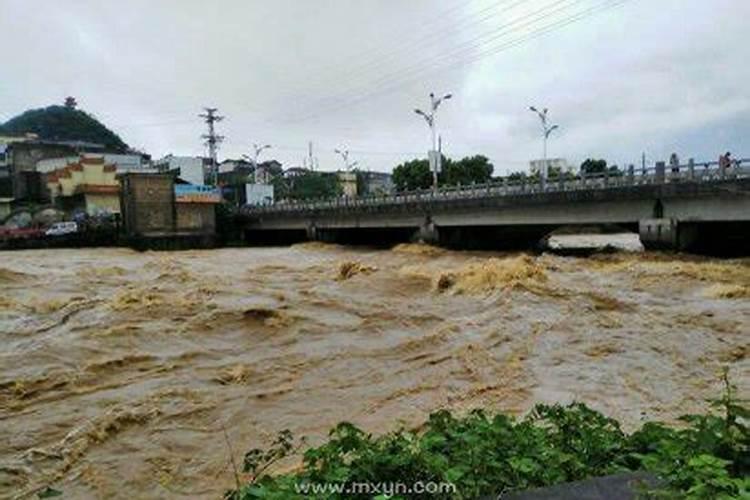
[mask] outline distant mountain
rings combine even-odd
[[[87,113],[69,106],[54,105],[44,108],[29,110],[9,120],[0,126],[0,135],[22,135],[26,133],[33,133],[38,135],[40,139],[66,141],[83,141],[104,144],[108,149],[118,152],[125,152],[129,146],[115,133]]]

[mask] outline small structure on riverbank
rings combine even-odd
[[[175,179],[173,175],[165,173],[158,174],[129,172],[120,176],[123,237],[125,243],[136,248],[171,249],[212,247],[215,243],[216,233],[216,219],[215,206],[222,200],[217,190],[207,186],[199,186],[188,184],[175,184]]]

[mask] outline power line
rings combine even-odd
[[[437,56],[429,58],[409,68],[395,70],[390,73],[381,76],[375,80],[367,83],[368,87],[375,87],[381,84],[389,84],[393,86],[402,80],[411,81],[417,78],[407,78],[412,75],[421,78],[424,73],[429,70],[429,66],[444,61],[450,60],[465,53],[470,53],[488,43],[508,35],[513,35],[521,28],[527,27],[574,6],[586,0],[557,0],[539,9],[527,13],[481,34]],[[332,99],[329,97],[318,100],[322,103]],[[562,6],[552,10],[550,8],[562,5]],[[565,6],[565,2],[573,2]],[[337,100],[341,99],[340,95]]]
[[[313,113],[309,113],[293,120],[288,120],[283,123],[306,121],[323,113],[336,110],[392,91],[411,82],[424,78],[424,74],[440,70],[447,69],[451,70],[520,45],[548,33],[555,31],[596,14],[622,5],[630,0],[608,0],[596,6],[581,12],[559,19],[516,38],[486,49],[478,53],[473,57],[451,63],[449,58],[443,58],[434,62],[442,63],[429,68],[414,68],[406,72],[410,77],[393,81],[376,91],[370,92],[349,98],[339,99],[336,105],[330,106]],[[470,49],[480,48],[486,43],[480,43]],[[541,18],[549,17],[549,13]],[[376,86],[376,82],[370,86]],[[527,22],[525,26],[531,24]]]
[[[376,70],[396,57],[411,53],[417,53],[420,48],[429,47],[425,42],[444,38],[454,32],[459,32],[474,25],[479,25],[495,16],[503,14],[530,0],[501,0],[475,13],[470,13],[464,18],[454,18],[447,29],[433,29],[419,37],[412,40],[407,37],[395,37],[400,43],[397,49],[386,50],[382,51],[369,60],[360,61],[347,71],[345,78],[360,77]],[[340,77],[334,73],[331,77],[325,76],[314,81],[305,80],[305,90],[315,89],[333,82],[340,82]],[[322,68],[320,74],[327,75],[347,64],[340,63],[335,66],[331,66],[330,70]],[[512,4],[504,9],[496,10],[500,5],[512,2]],[[480,18],[471,18],[487,13],[491,13]],[[407,34],[413,34],[415,30],[410,30]],[[449,17],[446,13],[441,20]],[[425,24],[420,24],[420,28],[424,29]]]

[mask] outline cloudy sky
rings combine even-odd
[[[0,65],[0,122],[26,109],[62,102],[66,95],[75,95],[81,106],[119,133],[125,141],[158,157],[168,153],[190,155],[205,153],[200,137],[205,127],[197,116],[203,106],[216,106],[225,117],[218,129],[226,137],[219,158],[241,156],[255,143],[272,143],[271,155],[290,166],[300,163],[311,140],[322,169],[333,170],[342,166],[332,149],[349,149],[361,167],[387,171],[400,161],[424,155],[429,146],[429,128],[412,110],[427,105],[429,92],[455,94],[440,108],[437,121],[446,154],[455,157],[478,153],[489,156],[499,172],[519,170],[542,154],[540,125],[528,106],[550,107],[550,119],[561,127],[550,140],[549,153],[576,163],[588,157],[603,157],[616,164],[638,163],[643,151],[649,160],[666,159],[672,151],[701,160],[714,160],[721,151],[730,150],[737,156],[750,156],[750,47],[746,32],[750,3],[746,0],[221,0],[214,2],[189,0],[0,0],[0,29],[6,42]]]

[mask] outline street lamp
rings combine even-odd
[[[255,183],[258,184],[258,174],[257,176],[258,168],[258,159],[260,155],[265,149],[269,149],[272,147],[270,144],[260,145],[253,143],[253,158],[248,155],[243,155],[243,159],[244,158],[252,162],[254,170]]]
[[[434,93],[430,93],[430,111],[427,113],[419,109],[414,109],[415,113],[423,117],[430,128],[431,134],[432,149],[433,153],[430,154],[438,155],[437,149],[436,126],[435,117],[437,109],[444,100],[452,99],[452,94],[446,94],[440,98],[435,97]],[[438,181],[438,169],[440,158],[436,156],[435,162],[433,168],[433,190],[437,191]]]
[[[350,163],[349,160],[349,150],[344,150],[334,149],[334,152],[342,157],[346,171],[350,171],[353,167],[357,165],[358,162],[356,161]]]
[[[541,111],[532,105],[529,109],[538,115],[542,123],[543,135],[543,141],[544,145],[543,147],[544,153],[542,171],[541,175],[543,180],[546,180],[548,176],[547,151],[547,141],[551,133],[560,127],[556,125],[549,126],[547,120],[548,108],[545,108]]]

